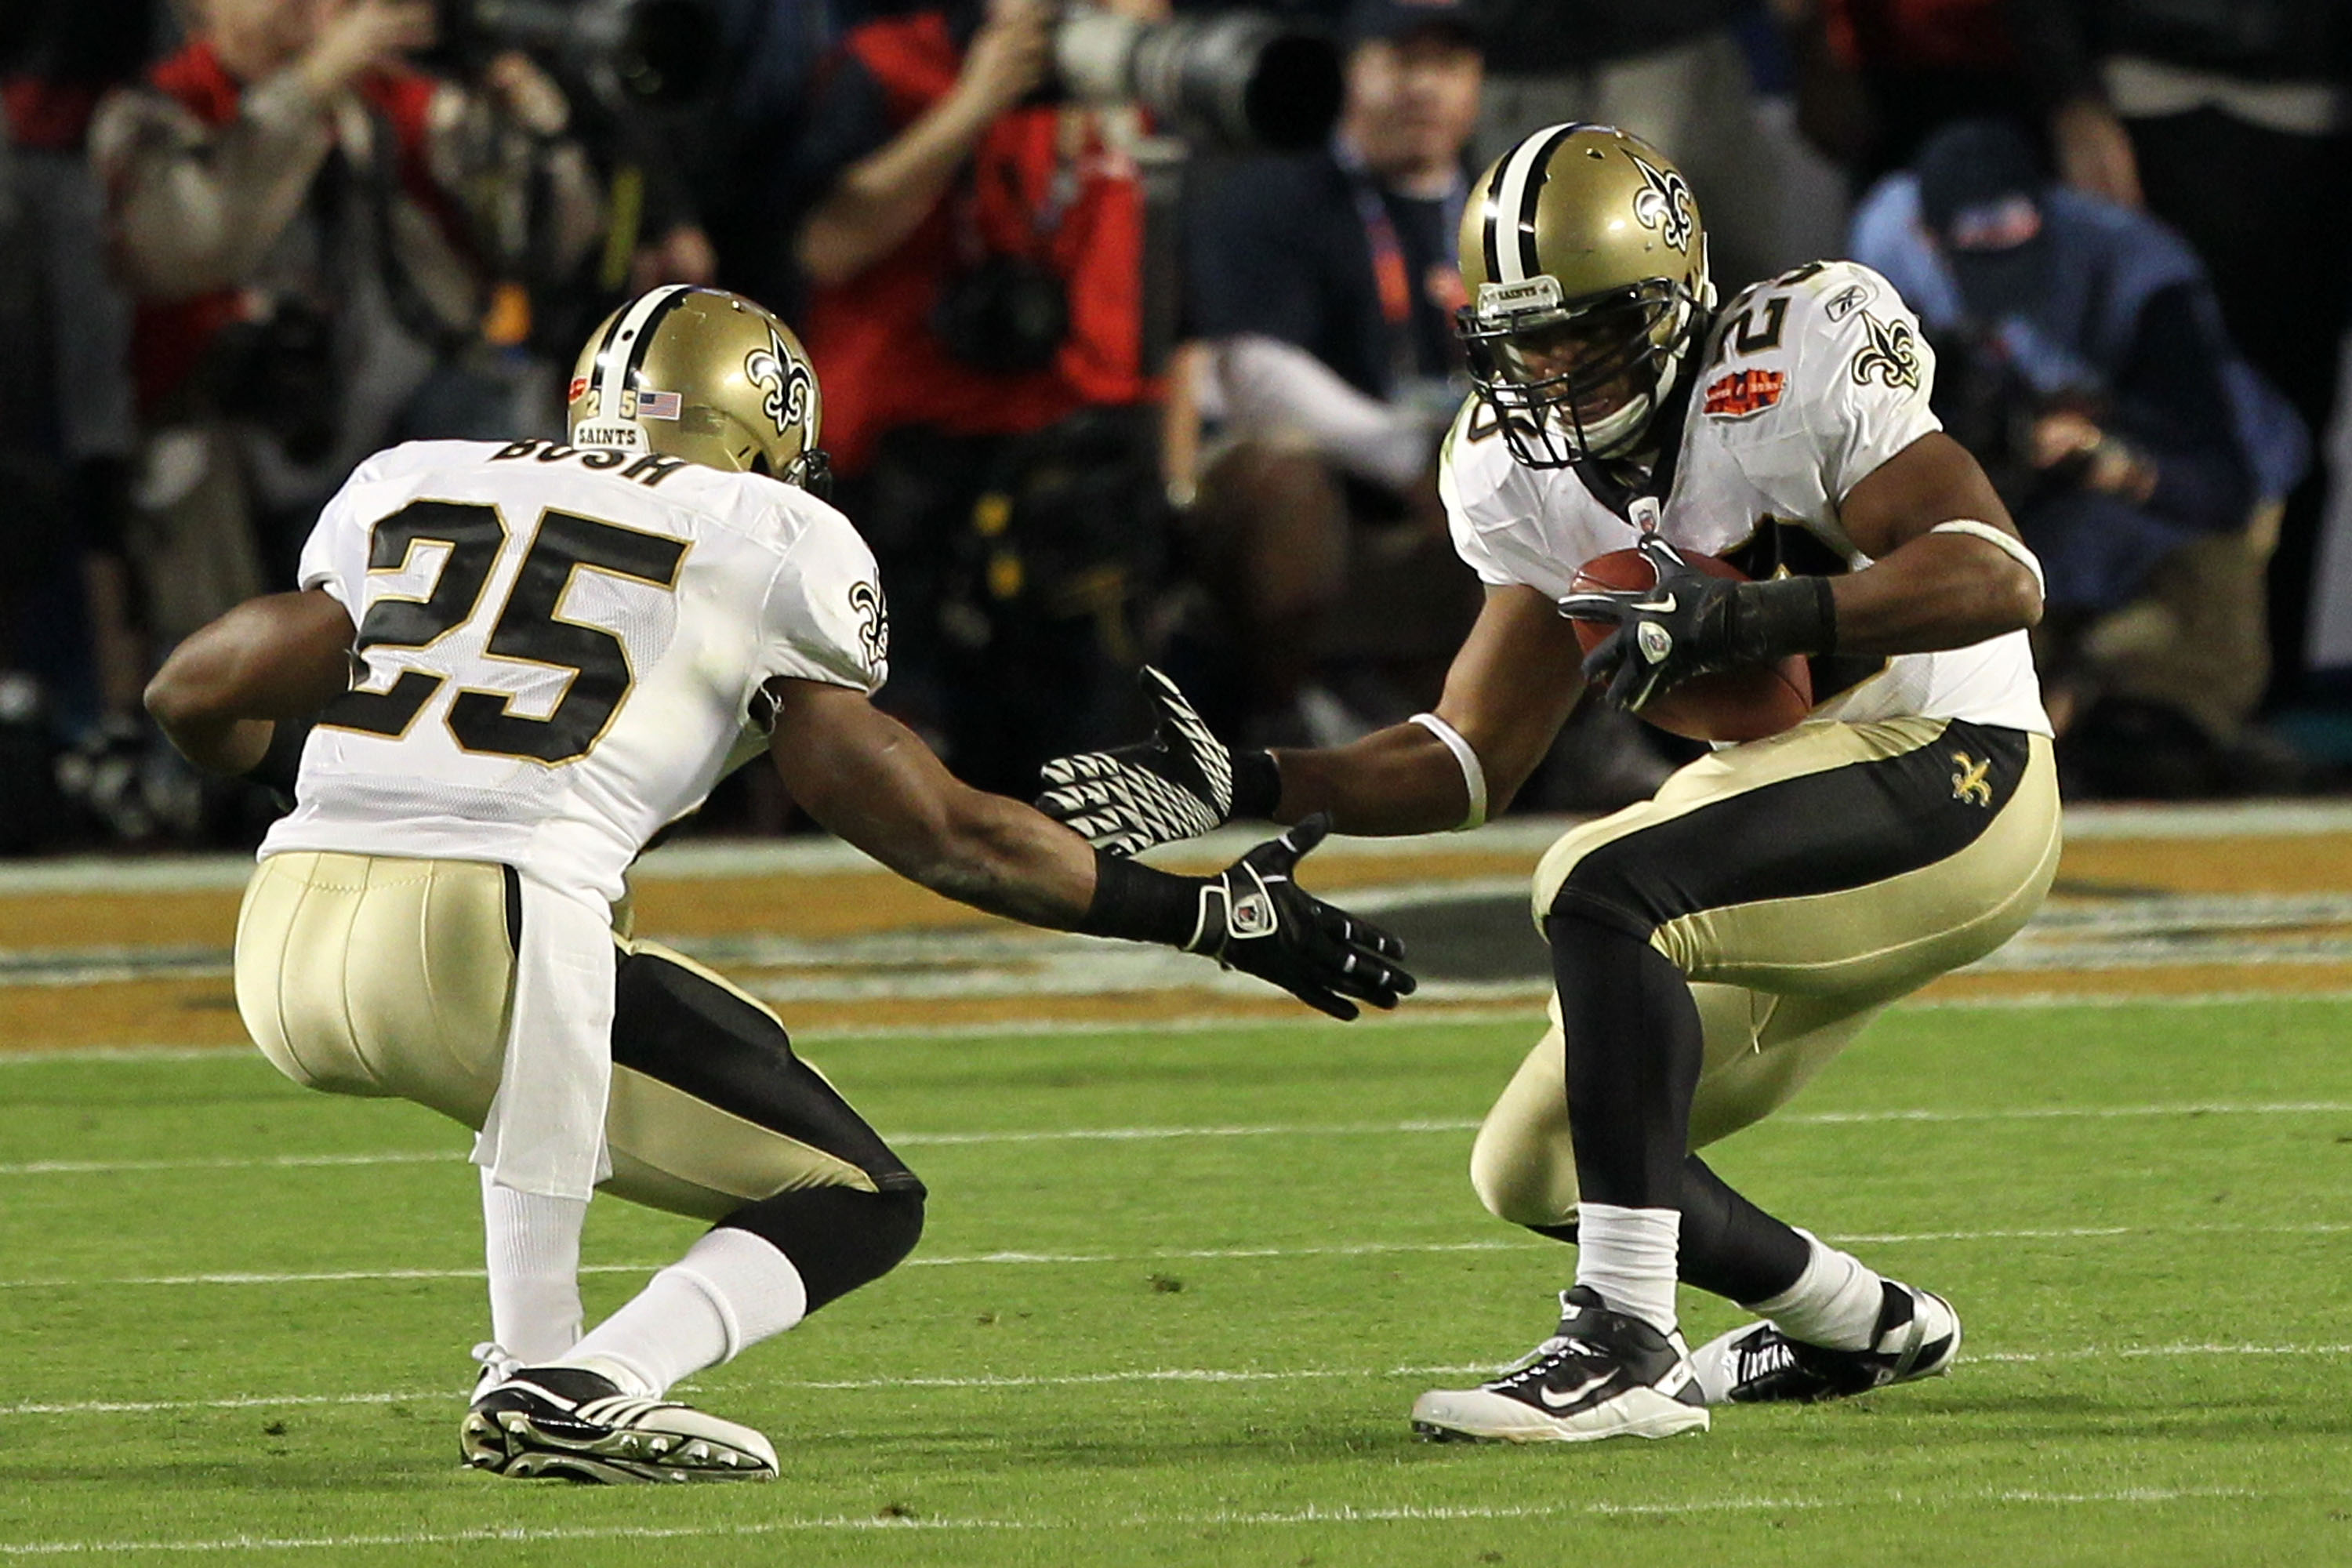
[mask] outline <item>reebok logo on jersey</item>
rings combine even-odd
[[[1702,409],[1706,415],[1729,418],[1747,417],[1776,405],[1780,400],[1786,385],[1785,372],[1748,369],[1727,374],[1706,387]]]

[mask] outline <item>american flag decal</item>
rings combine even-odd
[[[636,417],[644,419],[678,420],[681,416],[681,395],[676,392],[641,392],[635,395]]]

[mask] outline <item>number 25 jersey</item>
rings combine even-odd
[[[354,688],[326,709],[302,752],[296,809],[271,829],[260,854],[315,850],[506,863],[551,884],[619,899],[625,869],[656,830],[697,807],[725,772],[758,751],[770,717],[763,686],[781,676],[874,692],[887,678],[887,617],[872,554],[845,516],[810,495],[772,479],[636,453],[523,442],[412,442],[362,463],[324,510],[301,554],[299,582],[344,604],[358,629]]]

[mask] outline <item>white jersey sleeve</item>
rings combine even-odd
[[[887,605],[871,551],[846,519],[827,506],[804,505],[796,509],[799,530],[776,568],[763,597],[759,658],[744,694],[747,710],[757,689],[778,677],[843,686],[871,695],[887,680],[888,625]]]
[[[1633,530],[1598,508],[1559,504],[1557,487],[1577,483],[1572,473],[1534,471],[1515,461],[1492,412],[1474,397],[1467,401],[1441,448],[1438,481],[1452,541],[1459,556],[1486,586],[1528,585],[1554,595],[1567,591],[1567,578],[1558,569],[1564,563],[1570,574],[1583,561],[1629,542]]]
[[[305,542],[298,561],[297,584],[302,590],[321,589],[352,613],[355,622],[365,607],[371,526],[374,519],[359,515],[354,492],[377,479],[381,454],[362,464],[326,504]]]
[[[1721,422],[1744,469],[1783,516],[1810,519],[1832,516],[1854,485],[1924,435],[1942,428],[1929,406],[1935,361],[1916,317],[1885,279],[1856,262],[1825,262],[1751,288],[1726,307],[1710,369],[1702,382],[1701,416]]]

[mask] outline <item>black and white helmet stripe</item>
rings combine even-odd
[[[596,418],[598,422],[624,420],[622,393],[632,388],[635,374],[662,319],[695,290],[689,285],[670,285],[649,290],[614,318],[594,357],[591,391],[596,397]]]
[[[1527,136],[1509,155],[1489,188],[1482,211],[1482,240],[1488,279],[1498,283],[1518,282],[1543,273],[1537,243],[1537,211],[1553,153],[1575,132],[1586,128],[1582,122],[1564,122]]]

